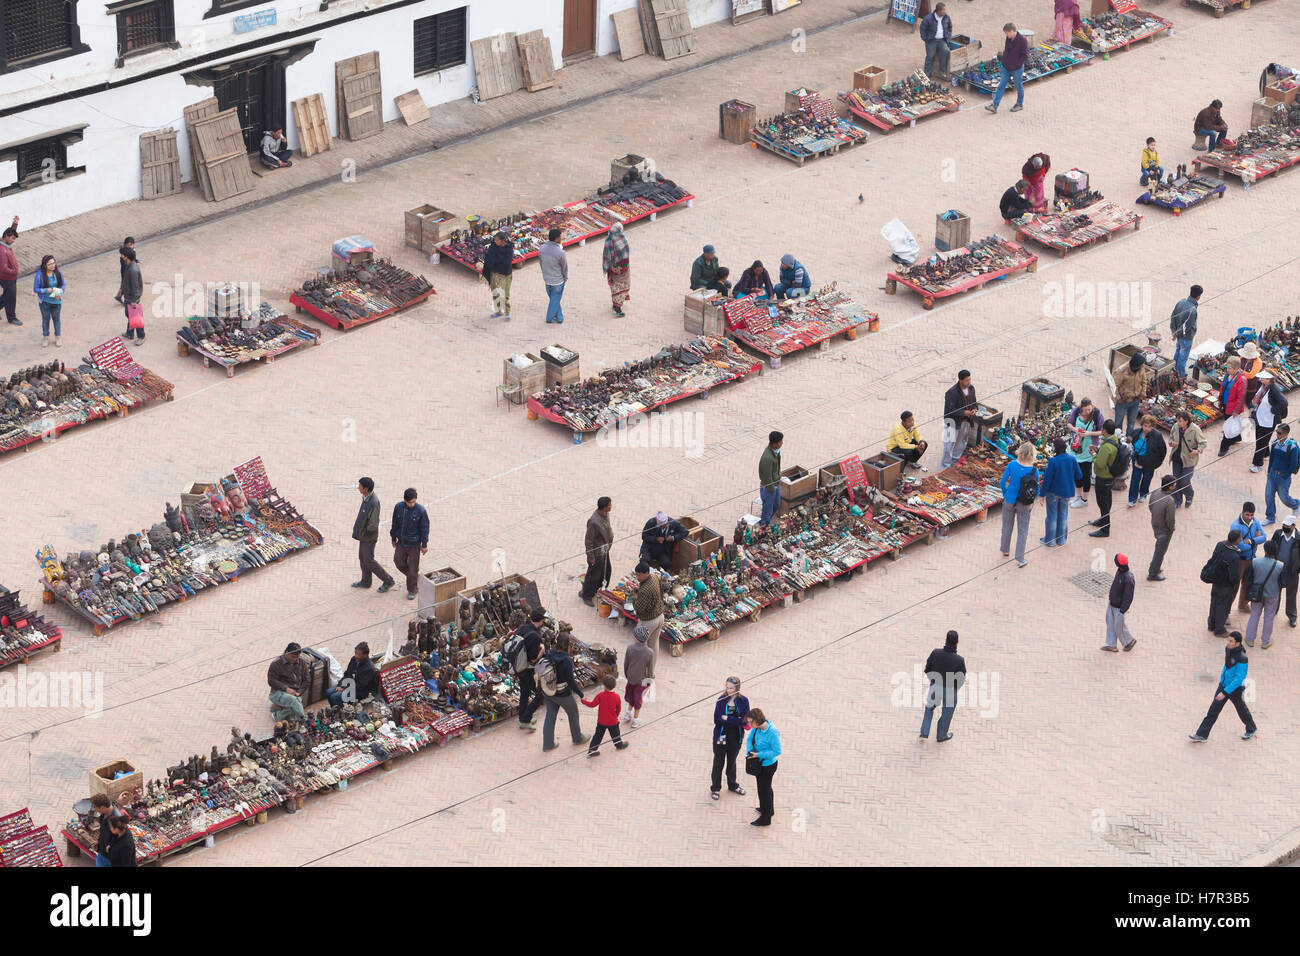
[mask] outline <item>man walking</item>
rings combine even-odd
[[[609,555],[613,540],[612,529],[609,516],[612,509],[612,499],[607,496],[601,496],[592,515],[588,518],[584,539],[587,567],[579,597],[588,606],[594,606],[593,597],[599,589],[609,584],[612,576],[612,568]]]
[[[1017,103],[1011,108],[1012,112],[1023,110],[1024,91],[1023,78],[1024,68],[1029,56],[1029,49],[1027,39],[1019,33],[1014,23],[1007,22],[1002,29],[1005,37],[1004,50],[997,56],[999,67],[999,82],[992,103],[984,108],[996,115],[1009,81],[1014,81],[1017,94]]]
[[[1254,503],[1248,501],[1243,503],[1241,515],[1231,523],[1230,530],[1237,530],[1241,537],[1238,545],[1239,555],[1239,573],[1240,585],[1238,597],[1238,610],[1244,612],[1248,611],[1247,595],[1248,581],[1247,566],[1255,559],[1258,546],[1264,543],[1265,537],[1262,527],[1255,516],[1256,510]]]
[[[561,302],[568,275],[567,256],[559,241],[563,232],[558,228],[551,228],[548,233],[548,241],[539,248],[538,258],[548,299],[546,323],[562,324],[564,320]]]
[[[1211,597],[1207,628],[1217,637],[1227,636],[1226,623],[1232,608],[1232,602],[1240,581],[1241,567],[1239,547],[1241,532],[1234,529],[1229,532],[1226,540],[1217,543],[1211,556],[1201,571],[1201,582],[1211,584]]]
[[[3,309],[8,323],[15,326],[22,326],[22,321],[16,316],[18,263],[13,248],[18,235],[18,219],[16,215],[11,225],[5,229],[0,239],[0,305]]]
[[[1294,515],[1300,507],[1300,501],[1290,495],[1291,478],[1300,468],[1300,446],[1289,436],[1290,426],[1283,423],[1276,426],[1275,435],[1269,454],[1265,494],[1266,498],[1266,519],[1263,526],[1273,525],[1276,520],[1276,497],[1280,497],[1287,508],[1291,508]]]
[[[932,719],[936,706],[941,708],[937,731],[937,742],[943,742],[951,738],[950,726],[957,702],[957,692],[964,683],[966,676],[966,666],[963,657],[957,653],[958,631],[950,630],[946,635],[944,647],[932,650],[926,661],[925,670],[929,683],[919,738],[928,739]]]
[[[646,689],[653,685],[656,656],[648,644],[650,633],[645,624],[638,624],[633,632],[634,640],[625,650],[623,665],[623,672],[626,678],[625,697],[628,707],[624,717],[634,729],[641,726],[640,715]]]
[[[926,53],[923,70],[930,79],[935,79],[937,74],[932,70],[937,63],[939,73],[946,78],[948,74],[949,60],[949,50],[947,42],[952,35],[952,22],[946,11],[946,3],[940,2],[934,8],[933,12],[923,19],[920,28],[920,36],[923,41]]]
[[[519,729],[536,730],[535,710],[542,705],[544,698],[535,680],[535,667],[545,648],[538,625],[546,618],[545,608],[537,607],[530,612],[529,620],[519,627],[511,641],[519,639],[519,647],[513,648],[515,661],[509,662],[518,681],[520,698],[518,714]]]
[[[1192,285],[1188,296],[1176,304],[1171,314],[1170,329],[1176,341],[1174,359],[1176,371],[1180,380],[1186,379],[1186,366],[1197,329],[1199,300],[1204,292],[1200,285]]]
[[[372,576],[377,576],[381,582],[378,593],[385,593],[393,587],[394,579],[374,558],[380,523],[380,502],[373,492],[374,482],[370,477],[361,477],[358,483],[358,491],[363,498],[354,525],[352,537],[359,542],[359,559],[362,575],[360,580],[351,585],[356,588],[369,589],[372,583]]]
[[[418,590],[420,556],[427,553],[429,530],[429,520],[426,510],[418,503],[416,489],[410,487],[404,491],[403,501],[395,506],[389,534],[395,550],[394,559],[397,570],[405,575],[408,601],[416,599]]]
[[[1095,496],[1100,512],[1099,517],[1089,523],[1097,528],[1088,536],[1095,537],[1108,537],[1110,532],[1110,514],[1112,503],[1112,491],[1118,468],[1119,443],[1116,433],[1115,421],[1107,420],[1103,424],[1104,436],[1093,460],[1093,473],[1095,484]]]
[[[1160,488],[1150,496],[1149,503],[1152,528],[1155,541],[1153,553],[1147,576],[1147,581],[1163,581],[1162,564],[1176,526],[1176,507],[1172,492],[1177,483],[1172,474],[1162,476]]]
[[[946,391],[944,402],[944,426],[943,449],[940,467],[947,468],[961,458],[973,432],[977,403],[976,394],[972,384],[970,370],[963,369],[958,372],[958,381]]]
[[[1248,661],[1245,649],[1242,645],[1240,632],[1234,631],[1229,634],[1226,646],[1224,664],[1215,696],[1204,719],[1195,733],[1189,735],[1189,740],[1205,743],[1227,700],[1231,700],[1244,726],[1243,740],[1250,740],[1257,733],[1257,726],[1244,699],[1244,685],[1248,672]]]
[[[572,660],[568,653],[569,644],[567,636],[561,632],[556,638],[555,648],[542,654],[537,665],[538,677],[544,696],[546,711],[543,724],[543,752],[556,749],[554,738],[556,720],[559,710],[563,708],[567,716],[572,741],[575,745],[587,742],[589,737],[581,733],[577,703],[581,692],[575,677]]]
[[[1296,515],[1289,515],[1283,518],[1281,530],[1275,531],[1271,539],[1277,546],[1277,559],[1283,563],[1282,580],[1286,596],[1286,615],[1292,628],[1297,627],[1297,586],[1300,582],[1300,537],[1296,531]]]
[[[509,297],[512,280],[514,252],[513,245],[504,231],[498,231],[484,250],[481,272],[489,286],[493,304],[493,317],[511,321],[511,314]]]
[[[773,430],[769,435],[769,442],[759,461],[760,495],[762,503],[762,512],[759,524],[764,527],[768,526],[775,515],[780,504],[780,454],[783,441],[783,433]]]
[[[290,642],[286,647],[283,654],[272,661],[268,667],[267,680],[270,690],[269,699],[272,706],[272,719],[278,722],[285,719],[305,716],[305,711],[301,698],[307,687],[308,674],[306,664],[301,659],[301,646],[295,642]]]
[[[1255,452],[1252,461],[1251,471],[1256,474],[1261,470],[1269,452],[1269,443],[1276,425],[1286,418],[1289,408],[1287,400],[1281,390],[1277,385],[1271,372],[1264,370],[1255,375],[1258,383],[1252,403],[1256,429]]]
[[[1106,643],[1100,649],[1104,651],[1118,652],[1117,641],[1122,644],[1124,652],[1130,651],[1136,643],[1126,624],[1126,615],[1132,603],[1135,590],[1135,579],[1130,569],[1127,556],[1119,553],[1114,560],[1117,569],[1111,585],[1106,616]]]

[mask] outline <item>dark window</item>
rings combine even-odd
[[[3,71],[12,71],[89,49],[81,44],[76,18],[76,0],[4,0],[0,5],[0,30],[4,34]]]
[[[422,75],[466,63],[466,7],[414,20],[414,75]]]
[[[53,136],[31,140],[8,147],[0,147],[0,161],[11,160],[16,164],[16,181],[0,190],[0,196],[64,178],[69,175],[84,172],[84,167],[69,168],[67,155],[69,146],[82,140],[83,126]]]
[[[172,44],[175,40],[173,0],[148,0],[128,6],[111,8],[116,17],[119,60],[129,55]]]

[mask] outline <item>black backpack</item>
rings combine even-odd
[[[1200,578],[1203,583],[1214,585],[1226,585],[1231,583],[1231,574],[1229,566],[1216,550],[1207,561],[1200,574]]]
[[[1023,476],[1020,481],[1016,502],[1019,504],[1032,505],[1036,499],[1038,492],[1038,481],[1037,472],[1031,472]]]
[[[1118,442],[1118,446],[1115,457],[1110,466],[1110,470],[1112,478],[1118,478],[1122,477],[1128,473],[1130,467],[1132,454],[1131,446],[1123,442]]]

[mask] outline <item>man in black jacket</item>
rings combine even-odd
[[[429,532],[429,518],[423,506],[418,504],[416,488],[409,488],[404,491],[403,501],[395,505],[390,532],[390,536],[395,550],[394,557],[396,567],[406,578],[408,600],[413,600],[417,597],[420,557],[427,552]]]
[[[370,650],[367,642],[362,641],[355,646],[353,658],[349,662],[340,684],[327,691],[326,696],[331,705],[337,707],[345,703],[353,703],[364,700],[377,691],[379,686],[379,671],[370,659]]]
[[[1031,205],[1025,195],[1028,185],[1027,180],[1021,179],[1003,193],[999,205],[1000,215],[1007,222],[1020,218],[1030,211]]]
[[[1218,542],[1207,565],[1214,573],[1211,582],[1211,597],[1207,628],[1218,637],[1227,637],[1226,623],[1240,582],[1242,563],[1240,553],[1241,532],[1233,528],[1228,534],[1226,541]]]
[[[95,867],[109,867],[111,864],[107,855],[107,850],[112,836],[112,832],[108,822],[113,818],[125,818],[126,814],[109,799],[106,794],[94,794],[91,800],[93,812],[99,815]]]
[[[513,245],[504,231],[498,231],[484,250],[482,266],[482,274],[491,289],[494,310],[493,317],[502,318],[506,321],[511,321],[509,297],[512,278],[514,251]]]
[[[684,539],[687,535],[686,529],[680,522],[661,511],[643,525],[641,557],[649,563],[667,570],[671,569],[673,552],[678,542]]]
[[[568,638],[561,633],[556,639],[555,649],[543,654],[555,671],[556,693],[545,697],[546,712],[543,725],[543,752],[555,749],[554,734],[557,714],[562,707],[566,711],[573,744],[585,743],[590,737],[581,733],[577,700],[582,695],[574,674],[573,663],[568,653]]]
[[[393,588],[394,579],[374,558],[380,523],[380,501],[373,492],[374,482],[370,477],[361,477],[358,483],[358,490],[363,498],[354,525],[352,537],[359,542],[359,558],[362,574],[361,580],[353,583],[352,587],[368,589],[372,583],[372,576],[378,576],[382,583],[378,590],[382,594]]]
[[[961,458],[972,435],[975,424],[974,420],[977,404],[976,394],[971,381],[971,373],[963,368],[958,374],[958,381],[945,392],[943,450],[940,467],[947,468]]]
[[[1277,558],[1283,563],[1283,576],[1282,583],[1285,588],[1286,614],[1291,627],[1297,627],[1297,587],[1300,582],[1300,535],[1296,530],[1296,516],[1288,515],[1282,519],[1282,528],[1274,532],[1271,540],[1278,546]]]
[[[949,65],[949,52],[948,41],[952,36],[952,22],[947,13],[945,3],[941,2],[935,5],[933,12],[923,18],[920,27],[920,37],[923,41],[926,53],[923,70],[932,80],[938,75],[932,69],[937,63],[938,73],[947,78]]]
[[[1135,590],[1135,579],[1130,569],[1127,555],[1119,554],[1113,559],[1117,569],[1110,590],[1106,618],[1106,642],[1100,649],[1104,651],[1118,652],[1117,642],[1123,645],[1123,651],[1130,651],[1136,642],[1127,626],[1125,617],[1132,604]]]
[[[536,684],[534,666],[544,651],[544,645],[537,625],[545,619],[545,608],[538,607],[532,609],[529,620],[519,627],[515,636],[523,638],[523,652],[528,666],[515,672],[519,687],[520,699],[518,714],[518,721],[520,729],[536,730],[535,710],[542,705],[544,698]]]
[[[932,717],[936,706],[941,708],[937,731],[937,742],[944,742],[953,736],[949,729],[957,701],[957,692],[964,683],[966,676],[966,666],[963,657],[957,653],[958,632],[951,630],[946,635],[944,648],[932,650],[925,663],[925,672],[930,681],[919,737],[928,739]]]

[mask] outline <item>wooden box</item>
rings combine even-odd
[[[465,224],[461,218],[450,212],[429,204],[425,204],[405,213],[405,244],[430,253],[441,243],[447,240],[454,230],[465,228]]]
[[[1252,102],[1250,126],[1252,128],[1270,123],[1276,114],[1278,107],[1282,105],[1278,102],[1270,99],[1266,96]]]
[[[207,493],[215,487],[212,483],[202,482],[193,482],[181,493],[181,508],[193,508],[207,498]]]
[[[462,602],[471,601],[481,592],[486,590],[493,585],[503,583],[507,585],[514,584],[520,585],[516,596],[525,602],[529,609],[535,607],[542,606],[537,585],[533,580],[519,574],[509,574],[500,579],[496,579],[487,584],[458,592],[456,606],[458,610]]]
[[[541,356],[545,364],[545,383],[548,388],[559,385],[566,385],[575,383],[581,380],[580,363],[580,357],[578,353],[558,343],[554,343],[549,347],[571,354],[571,358],[562,362],[545,348],[541,350]]]
[[[1042,377],[1038,377],[1022,384],[1022,396],[1019,417],[1035,414],[1048,405],[1061,400],[1064,394],[1064,390],[1061,386]]]
[[[863,469],[868,483],[881,491],[894,492],[897,488],[902,472],[903,458],[889,453],[881,453],[863,461]]]
[[[611,163],[611,177],[610,181],[612,185],[622,184],[629,173],[635,172],[638,178],[643,180],[647,178],[651,162],[642,156],[630,153],[622,157],[613,159]]]
[[[1264,99],[1274,102],[1289,105],[1295,101],[1298,92],[1300,92],[1300,88],[1282,89],[1277,83],[1266,87],[1264,93]]]
[[[90,795],[104,794],[115,804],[122,793],[143,786],[143,774],[124,759],[119,759],[96,768],[89,773]],[[115,775],[120,772],[125,772],[126,776],[115,779]]]
[[[955,75],[975,65],[981,61],[982,41],[961,34],[955,34],[948,40],[949,52],[949,75]]]
[[[792,466],[781,471],[780,489],[781,493],[781,502],[783,509],[788,501],[795,507],[805,499],[816,493],[818,486],[818,474],[800,466]]]
[[[1001,411],[981,403],[977,406],[973,421],[975,432],[970,443],[972,447],[980,443],[1002,425],[1004,415]]]
[[[526,366],[517,365],[508,358],[503,361],[503,384],[518,384],[521,389],[509,398],[516,404],[523,404],[527,398],[545,389],[546,385],[546,366],[542,359],[531,353],[522,353],[531,362]]]
[[[719,105],[719,135],[723,140],[737,144],[745,144],[749,142],[749,130],[754,126],[756,118],[756,106],[735,98]]]
[[[673,553],[670,571],[674,574],[678,574],[685,570],[692,563],[706,558],[721,549],[723,543],[721,535],[689,516],[679,519],[688,532],[687,537],[679,542]]]
[[[685,294],[683,330],[694,335],[708,334],[721,336],[725,334],[726,328],[725,315],[721,306],[713,304],[710,300],[718,296],[711,290],[693,290]]]
[[[429,572],[425,572],[420,575],[417,605],[419,615],[426,619],[435,619],[445,624],[455,620],[457,608],[457,595],[466,589],[466,577],[455,569],[448,567]],[[449,580],[435,581],[433,578],[448,574],[453,576]]]
[[[868,66],[854,72],[853,83],[853,89],[863,89],[873,92],[879,91],[888,81],[887,69],[879,66]]]
[[[802,86],[805,93],[801,96],[797,90],[785,92],[784,112],[788,113],[795,112],[803,108],[805,101],[813,98],[828,99],[820,92],[821,84]]]
[[[941,251],[949,251],[962,248],[970,242],[970,217],[959,210],[948,210],[959,214],[957,219],[944,219],[944,213],[937,214],[936,222],[935,247]]]

